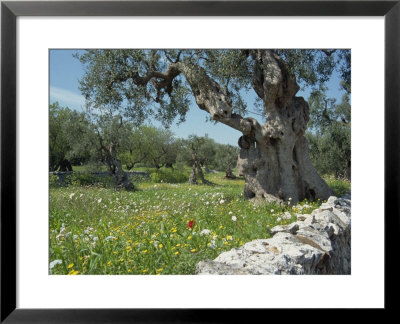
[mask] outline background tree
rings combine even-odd
[[[351,178],[351,112],[350,97],[348,93],[344,95],[340,104],[336,104],[335,99],[328,99],[326,95],[323,91],[314,91],[309,98],[311,120],[310,121],[310,131],[306,135],[310,145],[310,155],[313,162],[319,172],[323,174],[331,174],[336,177],[345,177],[350,180]]]
[[[343,50],[291,50],[253,49],[251,50],[89,50],[78,57],[85,64],[86,72],[81,82],[81,90],[91,108],[96,109],[106,106],[130,118],[136,123],[142,123],[147,116],[154,116],[168,126],[177,116],[180,121],[184,120],[192,94],[198,107],[208,112],[213,120],[225,124],[243,133],[238,142],[241,149],[238,164],[239,173],[245,177],[245,197],[262,197],[269,200],[291,200],[295,202],[304,198],[328,198],[332,191],[318,174],[311,163],[308,153],[308,143],[304,136],[309,118],[309,107],[303,98],[295,96],[301,85],[317,86],[326,82],[335,68],[344,69],[339,71],[343,75],[351,71],[345,61],[349,51]],[[247,107],[242,95],[244,90],[253,89],[258,98],[258,103],[266,117],[266,122],[261,124],[253,118],[242,117]]]
[[[71,156],[79,155],[83,152],[89,152],[90,159],[89,162],[96,164],[100,162],[106,166],[110,174],[113,178],[117,189],[122,189],[132,190],[134,187],[128,176],[123,170],[121,161],[118,157],[119,153],[124,151],[128,146],[128,141],[132,131],[132,125],[123,120],[122,115],[114,114],[108,110],[102,110],[101,114],[96,114],[88,112],[82,115],[80,120],[72,123],[69,129],[69,133],[71,138]]]
[[[61,107],[57,101],[49,106],[49,167],[50,171],[72,171],[72,164],[83,163],[89,158],[87,151],[80,151],[80,154],[73,154],[73,136],[70,131],[84,118],[83,114],[68,108]]]
[[[179,149],[173,134],[170,130],[157,128],[152,126],[143,125],[134,129],[127,142],[127,151],[123,152],[119,156],[123,164],[125,164],[128,170],[132,169],[138,162],[146,165],[155,167],[159,169],[164,166],[167,167],[171,167],[175,163],[177,154]]]
[[[219,170],[223,170],[225,173],[225,177],[229,179],[235,179],[236,177],[233,173],[233,169],[236,167],[238,158],[239,150],[238,148],[231,145],[228,145],[218,144],[218,147],[216,151],[215,160],[215,164],[217,169]]]
[[[209,167],[214,164],[214,158],[216,151],[216,144],[213,139],[209,139],[207,135],[203,137],[198,136],[194,135],[189,135],[187,139],[181,141],[180,150],[177,157],[177,163],[186,165],[192,168],[191,173],[189,177],[189,183],[193,184],[197,184],[197,179],[201,180],[203,184],[210,184],[210,182],[205,179],[202,167]]]

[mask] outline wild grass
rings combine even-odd
[[[270,237],[270,228],[280,224],[287,224],[296,220],[296,213],[309,213],[320,205],[320,201],[313,202],[305,201],[295,206],[279,205],[271,203],[255,204],[243,198],[244,179],[230,180],[224,179],[224,173],[207,174],[207,179],[217,185],[212,186],[162,183],[147,182],[137,183],[137,191],[129,192],[96,186],[82,186],[74,185],[50,189],[49,252],[50,273],[62,275],[69,274],[114,274],[149,274],[153,275],[168,274],[194,274],[197,262],[206,259],[213,259],[222,252],[238,247],[251,240]],[[335,188],[343,188],[344,184],[331,182]]]

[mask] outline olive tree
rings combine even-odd
[[[204,178],[204,174],[202,168],[210,166],[214,163],[214,158],[216,151],[216,143],[206,135],[207,136],[202,137],[194,135],[189,135],[186,140],[181,140],[180,149],[177,158],[177,163],[186,165],[192,168],[189,178],[189,184],[197,184],[197,179],[200,179],[203,184],[210,184],[210,182]]]
[[[328,198],[332,191],[318,174],[310,161],[307,141],[304,135],[309,117],[309,106],[303,98],[296,95],[301,85],[315,85],[327,81],[335,67],[344,75],[349,72],[349,63],[345,60],[349,55],[347,50],[284,50],[262,49],[236,50],[122,50],[89,50],[77,57],[85,64],[86,72],[81,81],[81,90],[92,110],[106,105],[138,123],[152,115],[167,125],[177,118],[184,120],[192,96],[199,108],[209,113],[211,119],[229,126],[241,132],[242,136],[238,140],[240,151],[238,162],[239,173],[245,177],[244,195],[249,198],[258,197],[273,201],[288,200],[295,202],[304,198]],[[252,90],[257,97],[257,101],[266,117],[266,122],[261,124],[253,118],[244,116],[248,105],[242,97],[245,90]]]
[[[126,166],[128,170],[131,170],[136,164],[141,163],[149,166],[153,166],[158,169],[162,167],[171,167],[175,163],[177,154],[179,149],[178,144],[175,139],[173,134],[170,130],[157,128],[152,126],[142,125],[142,126],[134,128],[127,141],[127,150],[119,155],[121,160]]]
[[[231,145],[227,145],[219,144],[218,145],[215,157],[215,164],[217,169],[222,170],[225,172],[225,177],[228,179],[235,179],[236,177],[233,173],[233,169],[236,167],[238,158],[239,150],[238,148]]]
[[[73,149],[76,135],[73,134],[73,129],[80,125],[84,118],[84,114],[70,109],[67,107],[61,107],[57,101],[49,105],[49,167],[50,171],[72,171],[72,163],[77,163],[86,161],[89,157],[89,152],[86,150],[80,150],[78,155]]]
[[[349,93],[344,94],[340,103],[336,103],[336,99],[327,98],[326,94],[322,91],[314,91],[309,98],[311,120],[310,121],[310,131],[306,135],[310,145],[310,156],[318,171],[324,174],[331,174],[337,177],[344,177],[350,180],[351,176],[351,112],[350,97]]]

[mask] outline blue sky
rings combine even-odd
[[[79,79],[83,77],[84,71],[80,61],[72,56],[77,50],[50,50],[49,56],[50,62],[50,79],[49,83],[50,103],[58,101],[61,106],[79,110],[84,110],[84,99],[79,90]],[[199,109],[195,104],[192,104],[186,117],[186,121],[177,126],[175,122],[172,126],[171,124],[171,129],[177,137],[186,138],[188,135],[195,134],[202,137],[206,134],[217,142],[225,144],[237,145],[237,141],[241,134],[240,132],[220,123],[215,124],[206,120],[208,113]],[[328,90],[328,96],[336,98],[340,101],[343,93],[339,88],[339,79],[335,74],[327,84]],[[298,96],[308,97],[309,93],[299,91]],[[152,123],[154,126],[161,127],[160,123],[153,120]],[[248,116],[258,119],[261,117],[250,113]],[[249,110],[256,110],[251,108],[252,98],[249,104]]]

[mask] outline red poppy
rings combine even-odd
[[[192,228],[194,223],[194,220],[193,219],[189,221],[187,226],[189,227],[187,228]]]

